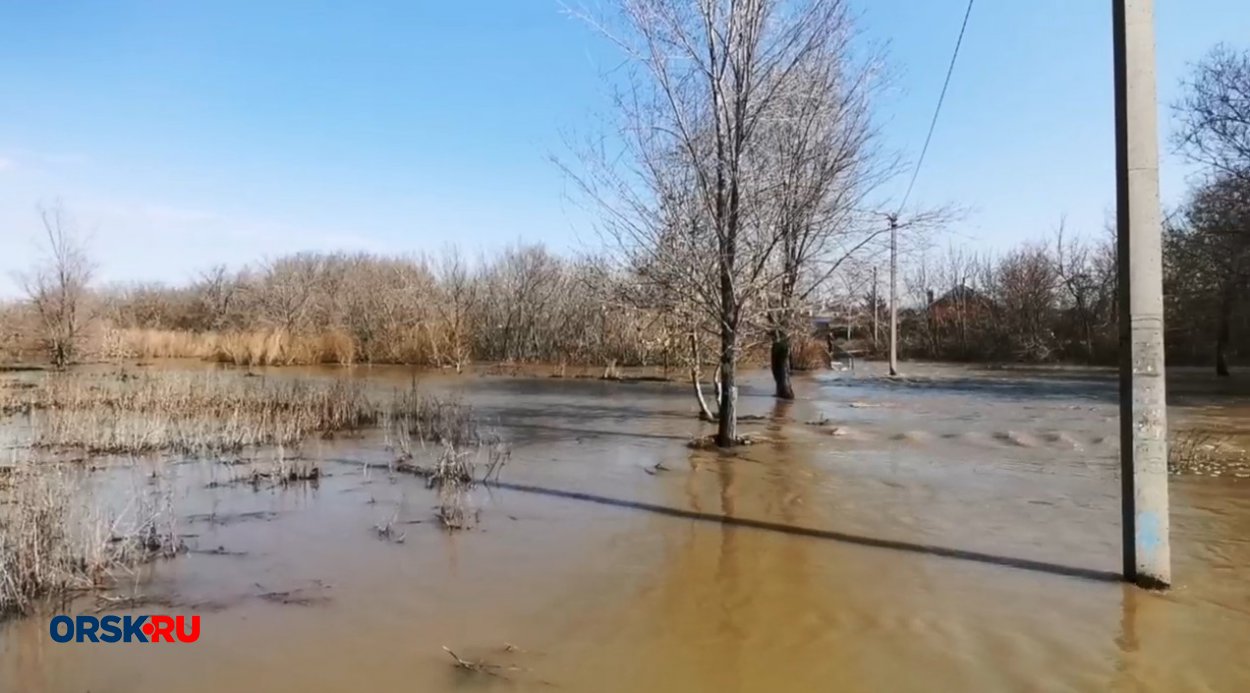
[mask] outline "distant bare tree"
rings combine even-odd
[[[91,317],[87,306],[88,290],[94,271],[84,240],[60,201],[39,209],[42,224],[45,256],[38,267],[21,279],[26,294],[39,318],[40,338],[53,364],[58,368],[66,366],[78,356],[84,329]]]
[[[1179,127],[1173,138],[1178,149],[1194,161],[1208,166],[1223,175],[1250,180],[1250,50],[1238,51],[1222,44],[1217,46],[1196,65],[1190,78],[1183,83],[1184,95],[1173,107],[1179,120]]]
[[[293,334],[301,328],[313,306],[313,302],[325,262],[324,257],[314,253],[298,253],[278,258],[268,263],[262,272],[261,283],[263,289],[257,298],[263,315],[270,325]]]
[[[1056,271],[1046,249],[1042,245],[1026,245],[1010,250],[999,262],[994,272],[994,294],[1001,306],[1003,324],[1014,358],[1023,361],[1043,361],[1050,359],[1053,346],[1053,320],[1057,303],[1057,282]]]
[[[1054,262],[1056,276],[1066,298],[1070,304],[1074,319],[1078,326],[1086,358],[1092,362],[1095,357],[1095,303],[1098,293],[1099,281],[1092,267],[1090,247],[1079,238],[1066,235],[1066,222],[1061,218],[1056,234]]]
[[[202,317],[202,324],[208,329],[218,330],[224,327],[233,308],[239,283],[229,272],[225,265],[217,265],[202,273],[193,290],[197,298]]]
[[[458,374],[470,360],[472,340],[471,327],[471,316],[476,307],[478,292],[474,276],[458,247],[452,246],[445,249],[438,261],[435,271],[438,297],[434,305],[442,324],[442,332],[446,342],[445,351]]]
[[[762,142],[758,176],[767,186],[762,203],[769,206],[780,235],[777,264],[780,277],[767,295],[766,328],[771,344],[771,366],[778,398],[794,399],[790,378],[791,342],[796,332],[807,333],[803,317],[814,293],[849,260],[889,229],[864,215],[863,200],[892,170],[881,158],[875,145],[875,132],[870,121],[870,100],[876,86],[874,61],[854,61],[850,43],[854,31],[846,7],[831,2],[829,13],[821,16],[823,39],[814,44],[781,80],[760,130]]]

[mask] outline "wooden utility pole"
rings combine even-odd
[[[1112,0],[1115,86],[1118,274],[1120,343],[1120,428],[1123,546],[1123,568],[1125,579],[1144,587],[1163,588],[1171,583],[1168,497],[1166,392],[1164,358],[1161,241],[1162,228],[1158,176],[1157,108],[1153,0]]]
[[[889,356],[889,376],[898,376],[897,357],[897,238],[898,220],[897,215],[893,215],[889,217],[890,227],[890,333]]]

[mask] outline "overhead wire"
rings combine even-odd
[[[975,0],[969,0],[960,30],[958,35],[940,94],[931,120],[926,138],[909,183],[895,216],[901,213],[910,197],[931,143],[936,127],[952,78],[962,44],[964,39]]]

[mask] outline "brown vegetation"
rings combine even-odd
[[[30,612],[40,598],[103,586],[143,562],[177,552],[181,548],[166,488],[126,505],[129,513],[110,513],[94,501],[88,484],[82,483],[82,472],[62,464],[25,460],[4,469],[11,482],[0,494],[0,597],[0,614]]]
[[[36,334],[40,345],[55,366],[62,367],[75,360],[90,318],[90,302],[89,286],[94,270],[81,238],[67,212],[59,203],[49,208],[41,208],[40,213],[44,234],[46,258],[30,274],[22,277],[22,282],[37,321]]]
[[[124,373],[93,377],[81,374],[50,373],[21,387],[0,387],[0,414],[29,416],[31,447],[19,451],[22,456],[45,450],[102,455],[168,453],[210,456],[246,448],[273,448],[271,461],[263,452],[243,461],[228,458],[232,477],[228,482],[285,486],[298,482],[317,483],[321,468],[285,454],[310,435],[385,425],[388,439],[405,453],[395,469],[421,475],[439,495],[437,518],[449,529],[471,528],[478,518],[469,493],[478,484],[498,474],[509,452],[493,435],[481,431],[469,407],[419,392],[415,386],[380,399],[369,399],[359,383],[337,379],[326,381],[250,378],[231,372],[214,371],[199,373]],[[91,468],[47,457],[0,468],[0,611],[30,611],[40,597],[99,587],[140,562],[179,550],[169,495],[156,474],[147,478],[141,498],[124,505],[131,515],[111,516],[92,501],[91,487],[80,479]],[[426,442],[434,444],[432,464],[423,465]]]
[[[511,248],[493,260],[472,268],[453,250],[434,261],[361,255],[301,253],[233,274],[218,269],[188,287],[136,286],[108,295],[106,316],[113,331],[111,356],[132,358],[193,357],[246,366],[307,364],[402,363],[461,369],[472,361],[594,364],[653,365],[678,357],[661,314],[611,305],[605,298],[623,278],[611,276],[594,262],[565,260],[538,246]]]
[[[33,445],[38,448],[73,449],[95,454],[136,454],[163,452],[203,455],[239,450],[247,447],[296,444],[312,433],[352,430],[375,424],[381,414],[357,383],[336,380],[324,382],[239,377],[211,372],[146,374],[119,379],[48,375],[33,388],[0,391],[0,411],[33,413]]]

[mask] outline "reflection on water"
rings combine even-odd
[[[458,391],[515,444],[502,487],[480,494],[484,523],[477,531],[447,536],[428,523],[434,499],[415,478],[393,478],[359,463],[387,461],[380,439],[311,441],[304,451],[329,471],[318,487],[276,491],[206,487],[221,471],[204,464],[177,465],[178,506],[200,551],[161,565],[135,589],[175,600],[172,610],[202,613],[203,638],[193,646],[54,645],[42,618],[0,625],[0,689],[16,691],[162,691],[523,690],[624,691],[1241,690],[1250,678],[1250,587],[1242,573],[1250,561],[1250,487],[1235,480],[1182,478],[1173,482],[1175,590],[1155,595],[1106,579],[1120,565],[1114,387],[1096,372],[1018,374],[917,366],[901,384],[864,371],[799,380],[800,401],[781,404],[770,397],[765,373],[745,380],[741,402],[758,443],[731,453],[687,449],[683,442],[708,430],[692,418],[688,390],[679,384],[475,377],[425,377],[421,387]],[[1175,415],[1212,417],[1231,429],[1250,428],[1237,406],[1195,394]],[[407,386],[409,370],[355,370],[379,388]],[[500,665],[493,676],[456,670],[443,645],[464,657]],[[406,529],[404,543],[378,541],[371,528],[392,518]],[[288,604],[262,596],[293,592],[308,601]]]

